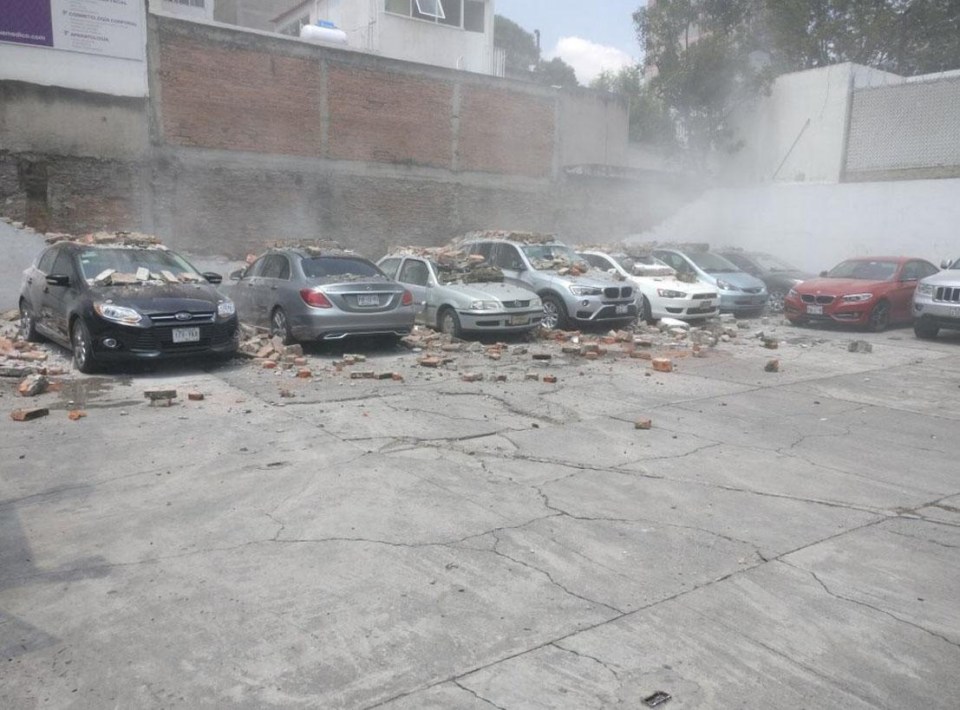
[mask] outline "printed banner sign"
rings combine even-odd
[[[0,0],[0,41],[51,47],[64,50],[139,60],[143,60],[143,23],[144,7],[143,0]]]

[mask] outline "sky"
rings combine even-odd
[[[573,67],[581,84],[588,84],[603,69],[616,69],[638,61],[641,53],[632,21],[632,13],[644,4],[646,0],[495,0],[495,12],[512,20],[531,33],[536,29],[540,29],[542,54],[548,60],[557,55]]]

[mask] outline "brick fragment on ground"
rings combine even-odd
[[[77,421],[83,418],[87,417],[87,412],[82,410],[72,410],[68,412],[68,418],[72,421]]]
[[[652,420],[648,419],[640,419],[635,422],[635,430],[648,430],[652,429]]]
[[[196,391],[188,392],[188,400],[193,401],[202,401],[205,399],[205,395],[201,392]]]
[[[503,374],[499,374],[495,376],[494,381],[497,382],[506,382],[508,379],[507,375]]]
[[[290,390],[282,387],[279,391],[279,396],[282,398],[291,398],[295,397],[295,393]]]
[[[303,379],[307,379],[312,377],[312,371],[307,368],[302,368],[297,371],[297,377]]]
[[[32,397],[44,393],[49,387],[49,381],[44,375],[38,374],[26,376],[19,384],[18,389],[18,394],[23,397]]]
[[[169,405],[177,396],[177,390],[173,389],[157,389],[153,390],[148,390],[144,391],[144,397],[149,400],[153,404],[157,402],[164,402]]]
[[[544,383],[551,384],[555,384],[558,382],[558,378],[553,375],[545,375],[542,380]]]
[[[764,368],[765,372],[771,373],[775,373],[780,371],[780,361],[777,359],[772,359],[766,363]]]
[[[461,377],[462,381],[471,383],[476,382],[483,381],[484,377],[482,373],[464,373]]]
[[[779,348],[779,341],[775,339],[771,338],[764,338],[763,343],[763,347],[770,349],[774,349],[774,350]]]
[[[377,380],[389,380],[394,379],[394,373],[390,372],[382,372],[377,374]]]
[[[861,340],[851,341],[848,347],[848,351],[854,353],[861,353],[868,354],[873,352],[873,347],[871,343]]]
[[[652,366],[655,371],[668,373],[673,371],[674,367],[672,360],[668,358],[655,358],[651,360]]]
[[[307,359],[303,357],[293,357],[293,364],[296,366],[305,366],[307,363]]]
[[[535,381],[539,381],[540,377],[539,373],[533,372],[529,372],[525,374],[525,380]]]
[[[277,362],[272,360],[267,360],[262,363],[263,369],[275,369],[277,366]]]
[[[548,353],[532,353],[532,359],[536,361],[547,361],[552,360],[552,355]]]
[[[29,409],[18,409],[11,412],[11,418],[15,421],[22,422],[29,421],[49,415],[49,409],[45,408],[31,408]]]
[[[377,373],[373,371],[355,371],[350,373],[350,379],[377,379]]]
[[[418,362],[420,366],[428,368],[438,368],[442,363],[442,359],[438,357],[430,356],[428,357],[420,358]]]

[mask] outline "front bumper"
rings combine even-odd
[[[520,332],[531,330],[539,325],[543,315],[542,309],[534,309],[532,310],[484,311],[458,311],[457,313],[463,331],[487,331]]]
[[[668,317],[686,319],[716,317],[719,313],[719,299],[712,299],[708,301],[688,299],[670,299],[658,297],[650,301],[651,309],[651,317],[657,319]]]
[[[94,358],[103,361],[113,361],[147,359],[160,359],[201,356],[207,354],[227,356],[236,352],[238,345],[238,319],[234,318],[189,326],[165,326],[135,327],[116,324],[96,318],[86,320],[91,335]],[[196,328],[199,332],[199,339],[186,342],[174,342],[174,331],[185,328]]]
[[[924,299],[916,298],[913,304],[913,313],[915,318],[942,328],[960,330],[960,303],[947,303],[937,302],[930,299]]]
[[[403,306],[391,311],[365,314],[346,313],[337,309],[312,309],[308,312],[289,315],[291,333],[296,340],[303,341],[326,340],[339,340],[349,337],[375,335],[390,335],[403,336],[409,334],[413,327],[416,311],[413,306]]]
[[[856,325],[864,325],[868,323],[870,314],[876,303],[876,299],[851,303],[846,303],[839,299],[829,304],[809,304],[797,299],[788,298],[784,305],[784,314],[788,319],[818,322],[832,322]],[[817,313],[818,307],[822,311]]]
[[[766,305],[769,298],[769,293],[765,290],[757,294],[752,294],[736,291],[721,291],[720,296],[720,306],[719,311],[724,312],[735,313],[754,312],[762,310]]]
[[[625,321],[636,318],[638,314],[638,309],[635,300],[626,301],[622,300],[612,301],[602,300],[589,297],[574,298],[572,303],[568,301],[567,306],[571,319],[581,322]]]

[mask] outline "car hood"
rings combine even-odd
[[[761,288],[765,287],[765,282],[744,272],[726,272],[728,273],[706,274],[714,284],[717,280],[722,280],[730,284],[739,289],[752,288]]]
[[[884,281],[857,279],[823,278],[816,278],[804,282],[795,287],[797,292],[802,293],[833,295],[845,295],[870,291],[890,285],[890,281]]]
[[[950,286],[955,287],[960,285],[960,269],[954,269],[950,270],[945,270],[931,276],[922,279],[922,283],[940,286]]]
[[[491,300],[495,299],[501,301],[530,300],[537,295],[529,290],[504,283],[494,282],[481,282],[469,284],[454,283],[442,285],[436,288],[444,289],[473,300]]]
[[[621,286],[625,281],[616,278],[600,270],[592,270],[583,275],[575,276],[569,274],[563,275],[559,274],[556,270],[537,270],[533,272],[540,276],[571,285],[578,285],[588,287],[596,287],[603,288],[611,286]]]
[[[130,307],[143,314],[148,315],[181,311],[199,311],[215,309],[219,302],[226,300],[213,285],[203,283],[191,284],[158,284],[147,283],[133,285],[98,287],[90,289],[95,301],[108,301],[116,305]]]

